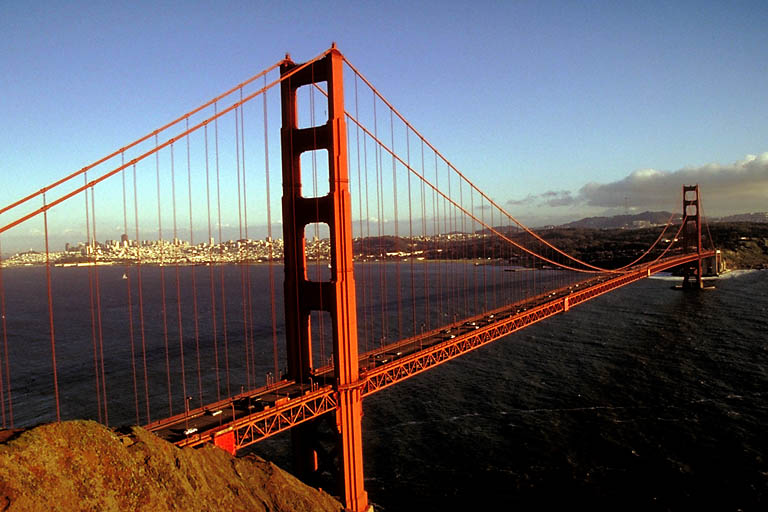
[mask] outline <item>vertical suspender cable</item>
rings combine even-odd
[[[182,391],[182,395],[185,405],[185,410],[188,405],[187,398],[186,370],[185,366],[184,349],[184,342],[182,318],[181,281],[178,254],[178,248],[179,242],[177,224],[175,176],[174,144],[170,144],[171,170],[172,198],[173,220],[173,237],[175,268],[177,315],[179,346],[179,360],[181,368]]]
[[[414,262],[416,255],[416,246],[414,242],[413,227],[411,172],[406,172],[407,179],[408,197],[409,229],[409,240],[408,249],[410,265],[410,275],[411,301],[412,330],[411,335],[415,335],[418,333],[417,326],[417,315],[414,272],[415,272]],[[410,133],[410,129],[406,126],[406,147],[408,167],[410,167],[410,142],[409,137]]]
[[[155,152],[156,172],[157,194],[158,232],[158,242],[160,257],[161,304],[161,312],[163,324],[163,336],[165,352],[165,363],[168,399],[169,416],[173,416],[172,394],[170,366],[169,345],[167,321],[166,287],[164,267],[165,263],[165,253],[162,229],[161,204],[160,170],[159,157],[159,151]],[[158,146],[158,138],[156,134],[155,139],[155,145]]]
[[[136,165],[133,165],[134,213],[136,240],[136,257],[137,283],[139,307],[139,314],[141,338],[143,367],[144,386],[147,423],[151,422],[148,376],[146,349],[145,325],[143,301],[143,282],[141,266],[141,244],[139,228],[138,211],[138,195]]]
[[[399,235],[399,229],[397,180],[396,171],[396,159],[392,156],[393,197],[394,230],[395,248],[395,252],[401,252],[398,250],[401,242]],[[401,259],[397,254],[395,262],[397,306],[398,339],[403,339],[402,320],[401,277],[400,273]],[[394,156],[395,151],[394,128],[394,115],[392,110],[390,109],[391,150]]]
[[[370,242],[371,237],[370,216],[370,204],[369,181],[368,164],[367,139],[364,135],[363,140],[363,156],[365,180],[365,197],[366,239],[369,241],[368,250],[370,253],[372,248]],[[374,298],[371,290],[368,290],[368,296],[370,299],[368,305],[370,309],[368,316],[369,321],[368,326],[368,334],[367,339],[373,341],[375,336],[373,324],[375,316],[374,307]],[[373,279],[372,275],[373,269],[367,265],[366,267],[367,279],[369,288],[373,286]],[[373,245],[373,251],[375,255],[376,247]],[[367,345],[366,350],[371,349]]]
[[[194,264],[190,269],[193,300],[193,312],[194,332],[198,389],[199,406],[202,407],[203,403],[201,368],[199,325],[199,319],[196,278],[196,269]],[[187,169],[187,174],[188,186],[190,247],[194,247],[193,214],[191,165],[190,136],[186,135]],[[187,117],[186,122],[187,131],[189,126],[189,120]]]
[[[446,314],[447,323],[453,323],[453,305],[452,294],[451,263],[448,258],[450,246],[448,237],[452,226],[450,212],[450,188],[448,194],[443,199],[442,204],[443,226],[445,233],[443,240],[443,256],[445,260],[443,268],[445,273],[443,277],[443,288],[445,292]],[[450,178],[447,186],[450,186]]]
[[[222,264],[219,269],[220,281],[222,326],[224,349],[224,362],[225,368],[226,390],[227,396],[231,396],[228,339],[227,314],[226,301],[225,280],[224,265]],[[214,125],[215,137],[214,141],[215,145],[215,158],[217,193],[217,206],[218,226],[219,244],[223,244],[222,225],[221,192],[220,181],[219,135],[218,128],[218,116],[214,121]]]
[[[240,145],[239,122],[239,111],[241,107],[236,107],[234,110],[235,132],[235,140],[236,172],[238,203],[238,217],[239,239],[243,239],[243,226],[242,203],[241,174],[240,176]]]
[[[96,261],[96,255],[95,248],[97,247],[96,234],[95,197],[95,188],[91,187],[91,209],[93,233],[94,253],[94,277],[97,319],[97,327],[99,347],[99,352],[101,379],[101,384],[102,388],[101,393],[103,404],[104,423],[108,426],[109,424],[107,406],[107,397],[105,377],[103,338],[103,330],[101,308],[99,274],[98,267],[95,265]]]
[[[43,213],[45,242],[46,258],[46,279],[49,322],[53,379],[56,409],[56,419],[58,423],[61,420],[56,357],[53,305],[51,281],[51,272],[49,248],[48,226],[47,217],[47,207]],[[46,206],[46,196],[43,192],[43,205]]]
[[[97,325],[95,304],[93,274],[95,266],[95,245],[92,241],[91,234],[91,230],[90,207],[88,199],[88,188],[84,190],[86,226],[86,251],[89,256],[89,262],[93,264],[88,266],[89,297],[89,301],[91,324],[91,332],[95,381],[98,412],[98,421],[103,422],[101,390],[101,377],[99,369],[99,355],[97,337]],[[87,172],[83,174],[85,184],[87,187]]]
[[[381,334],[379,346],[383,346],[386,341],[388,329],[387,314],[387,299],[386,280],[384,275],[386,258],[386,248],[382,230],[383,216],[384,216],[382,200],[382,180],[380,176],[380,153],[379,144],[374,145],[375,150],[376,192],[378,227],[378,240],[380,256],[379,271],[379,276],[380,284],[379,288],[381,296]],[[378,139],[378,130],[376,102],[376,97],[374,94],[373,101],[374,129],[374,136]]]
[[[477,271],[477,267],[473,266],[472,293],[474,302],[472,309],[475,314],[478,310],[478,302]],[[474,199],[474,195],[470,188],[470,210],[475,216]],[[477,247],[473,244],[472,258],[475,259],[477,258]],[[485,235],[485,229],[486,228],[482,227],[481,232],[481,236],[484,237]],[[473,220],[473,232],[474,230],[474,218]]]
[[[243,231],[243,190],[241,187],[240,161],[241,157],[240,138],[240,131],[239,127],[240,119],[239,112],[240,108],[234,109],[235,133],[236,167],[238,202],[238,215],[239,237],[237,244],[237,265],[240,272],[241,306],[243,329],[243,344],[245,365],[246,383],[249,390],[251,388],[250,373],[250,359],[248,339],[247,318],[246,289],[245,269],[248,248],[242,249],[241,240],[244,240]]]
[[[206,192],[207,206],[208,234],[209,262],[208,260],[210,292],[212,332],[214,353],[214,369],[216,384],[216,400],[221,400],[221,387],[219,371],[220,370],[218,346],[218,339],[217,318],[216,303],[215,282],[214,265],[216,262],[214,255],[214,241],[212,233],[210,185],[208,130],[207,124],[204,128],[205,152]],[[216,103],[213,108],[216,109]]]
[[[127,303],[128,309],[128,318],[129,336],[131,355],[131,364],[135,411],[136,415],[136,425],[141,424],[140,419],[138,393],[138,387],[136,367],[135,333],[134,326],[131,285],[131,281],[126,268],[125,278]],[[120,242],[121,247],[124,251],[128,249],[126,246],[126,240],[128,231],[127,220],[127,194],[125,176],[125,170],[121,171],[123,203],[123,214],[124,218],[123,235]],[[121,164],[124,165],[124,152],[121,152]]]
[[[500,255],[498,251],[500,250],[499,241],[497,236],[493,245],[493,255],[492,255],[494,262],[494,282],[495,283],[494,290],[494,297],[495,307],[499,307],[500,303],[498,296],[498,293],[501,288],[501,282],[500,284],[501,275],[499,263]],[[501,228],[501,217],[499,217],[500,226]]]
[[[442,284],[442,255],[440,249],[440,207],[436,190],[439,188],[439,181],[437,156],[435,153],[435,189],[433,189],[433,210],[434,236],[435,254],[437,261],[437,291],[439,306],[439,318],[436,325],[441,325],[444,320]]]
[[[494,263],[491,269],[493,273],[493,307],[496,308],[500,306],[498,294],[499,286],[499,267],[498,254],[496,251],[496,237],[492,235],[491,242],[491,261]],[[493,207],[491,207],[491,226],[493,226]],[[499,224],[499,228],[501,228],[501,224]]]
[[[245,137],[244,114],[245,106],[243,105],[240,110],[240,125],[241,149],[242,155],[241,159],[243,178],[243,192],[244,232],[247,244],[246,261],[246,287],[247,291],[246,302],[246,308],[248,312],[246,330],[246,344],[250,343],[250,353],[251,359],[250,366],[252,374],[251,381],[255,387],[255,355],[254,332],[253,307],[251,279],[251,270],[250,259],[251,255],[250,246],[250,240],[248,228],[248,211],[246,169],[245,142]],[[241,87],[240,92],[240,100],[242,103],[243,97],[243,91]]]
[[[464,300],[463,308],[465,316],[467,314],[469,309],[468,302],[469,300],[467,291],[468,281],[469,245],[471,238],[468,237],[465,223],[466,215],[461,215],[461,232],[460,237],[461,243],[461,250],[462,286],[462,293]],[[461,204],[463,208],[466,208],[463,198],[463,188],[460,180],[459,182],[459,204]]]
[[[266,191],[267,213],[267,222],[269,261],[270,311],[271,316],[273,349],[274,379],[279,375],[279,365],[278,356],[277,337],[275,293],[274,266],[273,264],[274,254],[273,250],[274,244],[272,229],[270,179],[269,156],[268,129],[268,112],[267,91],[263,95],[264,123],[264,143],[265,165]],[[266,88],[266,75],[264,80]]]
[[[425,315],[423,327],[429,330],[431,325],[430,318],[431,314],[430,307],[429,271],[431,267],[428,256],[429,247],[427,241],[427,225],[426,214],[427,210],[426,206],[425,183],[426,177],[425,170],[424,143],[422,139],[420,146],[421,146],[421,167],[422,173],[421,178],[421,193],[420,197],[421,201],[422,231],[422,248],[424,251],[423,277],[424,281],[423,290],[425,303],[424,314]]]
[[[11,428],[14,426],[12,401],[9,358],[7,332],[6,311],[6,304],[2,270],[2,246],[0,243],[0,328],[2,328],[2,359],[0,359],[0,403],[2,404],[3,418],[3,426]],[[6,420],[6,396],[7,394],[8,415]],[[5,385],[3,385],[3,376],[5,379]],[[3,373],[3,365],[5,370]]]
[[[136,371],[135,331],[132,307],[132,301],[131,282],[129,277],[126,281],[126,288],[128,308],[129,331],[131,352],[131,366],[133,379],[134,401],[136,416],[136,425],[140,424],[138,393],[138,385]]]
[[[487,281],[487,273],[486,271],[488,258],[487,257],[487,241],[491,231],[489,229],[487,236],[484,229],[482,249],[482,257],[483,263],[482,267],[483,289],[484,302],[482,308],[484,312],[489,310],[488,302]],[[486,225],[485,218],[485,208],[481,201],[481,216],[482,224]]]
[[[360,127],[356,125],[356,153],[357,167],[358,189],[358,205],[360,249],[362,255],[367,255],[366,250],[366,239],[364,229],[362,190],[363,184],[361,174],[360,133]],[[362,297],[363,329],[363,333],[364,353],[369,350],[368,314],[367,307],[368,284],[366,280],[366,266],[363,259],[363,264],[359,265],[360,275],[361,276],[359,289]],[[359,117],[359,109],[358,86],[357,74],[354,74],[355,117]],[[347,123],[347,129],[349,129],[349,123]],[[349,142],[349,137],[346,138]]]

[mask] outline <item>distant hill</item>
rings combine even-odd
[[[768,223],[768,212],[757,212],[753,213],[748,213],[738,214],[712,219],[716,222],[745,222]]]
[[[647,211],[638,214],[630,215],[619,215],[607,217],[591,217],[585,218],[558,226],[564,228],[612,229],[632,229],[649,227],[666,224],[671,214],[669,211],[653,212]],[[711,223],[722,222],[741,222],[768,223],[768,212],[755,212],[738,214],[722,217],[714,217],[709,219]],[[682,219],[680,214],[675,214],[673,221],[678,222]]]
[[[565,228],[613,229],[630,229],[650,227],[656,225],[662,225],[666,224],[672,214],[664,211],[658,212],[653,212],[648,211],[637,214],[631,215],[620,215],[609,217],[591,217],[585,218],[559,226]],[[681,215],[679,214],[675,214],[673,221],[680,221]]]

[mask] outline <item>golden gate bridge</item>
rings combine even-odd
[[[653,244],[625,264],[609,269],[578,259],[518,220],[453,165],[334,47],[300,65],[286,58],[195,109],[85,167],[0,209],[0,241],[35,235],[40,249],[0,259],[0,411],[4,428],[81,416],[93,417],[106,424],[136,423],[183,447],[211,442],[231,453],[290,429],[298,474],[306,478],[330,469],[338,474],[339,492],[348,510],[363,511],[369,508],[363,481],[362,418],[364,398],[535,323],[661,271],[681,268],[684,288],[701,287],[706,262],[718,256],[703,218],[698,185],[682,186],[682,217],[678,226],[671,217]],[[60,251],[51,246],[65,234],[85,241]],[[324,447],[322,430],[327,420],[333,434],[330,448]],[[30,370],[31,352],[48,362]]]

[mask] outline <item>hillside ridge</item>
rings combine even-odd
[[[21,432],[6,432],[4,443],[0,439],[0,512],[20,512],[88,510],[97,511],[155,511],[162,510],[197,511],[230,510],[265,512],[338,512],[344,509],[340,503],[324,492],[310,487],[273,464],[253,455],[237,458],[211,445],[196,449],[181,449],[138,427],[131,427],[120,434],[94,421],[76,420],[41,425]]]

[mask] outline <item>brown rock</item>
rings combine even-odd
[[[236,458],[211,445],[196,449],[180,449],[137,427],[132,428],[130,434],[121,436],[98,423],[90,421],[69,421],[56,424],[41,425],[10,438],[5,444],[0,444],[0,512],[85,510],[90,511],[260,511],[281,512],[322,511],[337,512],[343,510],[341,504],[325,493],[309,487],[271,463],[255,456]]]

